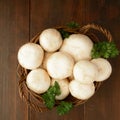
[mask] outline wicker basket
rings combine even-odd
[[[21,99],[22,99],[35,110],[41,112],[43,112],[49,110],[44,104],[44,102],[41,96],[40,95],[35,93],[28,88],[26,84],[26,77],[29,72],[29,70],[25,69],[18,64],[17,72],[19,77],[19,92]],[[69,28],[66,26],[54,27],[58,30],[62,30],[61,29],[70,33],[70,34],[79,33],[84,34],[90,37],[93,41],[94,42],[100,41],[100,36],[96,34],[98,34],[99,33],[105,37],[106,37],[106,40],[110,41],[112,40],[112,36],[109,31],[104,28],[101,27],[101,26],[93,24],[89,24],[82,27],[76,28]],[[73,103],[74,106],[77,106],[82,104],[86,102],[88,100],[80,100],[75,98],[70,95],[63,101],[68,101]],[[35,43],[37,44],[39,40],[39,37],[40,33],[38,33],[34,38],[29,41]],[[93,83],[95,84],[95,92],[97,91],[101,84],[101,82],[97,82]],[[56,105],[60,104],[59,103],[59,101],[56,101]]]

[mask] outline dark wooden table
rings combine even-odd
[[[120,55],[116,58],[111,60],[111,63],[113,67],[113,71],[111,77],[106,81],[104,83],[96,94],[85,104],[73,109],[69,114],[62,116],[58,116],[55,109],[49,112],[43,113],[39,113],[34,111],[21,100],[18,93],[18,78],[16,74],[17,60],[17,52],[20,46],[25,43],[29,41],[32,37],[40,31],[46,28],[51,27],[58,25],[62,25],[71,21],[75,21],[83,25],[89,23],[96,23],[105,27],[110,30],[113,36],[114,40],[117,44],[117,45],[120,50],[120,0],[0,0],[0,120],[120,120]]]

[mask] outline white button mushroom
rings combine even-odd
[[[88,83],[86,84],[91,83],[96,79],[96,77],[98,74],[98,69],[96,65],[91,62],[87,60],[82,60],[78,62],[77,62],[74,67],[73,70],[73,72],[74,78],[82,83]]]
[[[44,30],[41,34],[39,40],[40,45],[44,48],[45,51],[49,52],[53,52],[57,50],[61,47],[62,43],[62,41],[63,41],[60,33],[58,33],[60,32],[55,29],[51,28]]]
[[[48,58],[47,63],[47,70],[49,74],[52,78],[59,79],[64,79],[72,75],[72,70],[74,65],[74,61],[73,59],[69,54],[61,52],[57,52],[53,54]]]
[[[84,60],[82,59],[87,59],[87,60],[91,58],[91,51],[93,47],[93,43],[89,37],[85,35],[81,34],[73,34],[68,37],[70,38],[65,38],[65,39],[61,48],[60,51],[66,52],[70,54],[75,60],[75,61]]]
[[[41,69],[36,69],[34,70],[33,70],[28,74],[26,79],[26,83],[29,89],[35,92],[36,93],[40,94],[46,92],[50,86],[50,78],[48,74],[45,70]]]
[[[78,99],[85,100],[90,98],[95,92],[95,87],[93,83],[89,84],[83,84],[76,80],[72,80],[69,84],[69,89],[72,96]]]
[[[18,54],[18,61],[21,66],[27,69],[34,69],[38,67],[42,64],[43,56],[44,56],[44,52],[42,48],[41,49],[40,45],[33,43],[28,43],[26,44],[25,44],[19,49]]]
[[[47,62],[48,58],[55,52],[45,52],[43,61],[42,66],[42,68],[47,69]]]
[[[67,79],[61,79],[63,80],[56,79],[52,79],[52,83],[53,85],[55,81],[57,81],[60,87],[61,94],[56,96],[55,99],[58,100],[62,100],[66,98],[69,94],[69,83]]]
[[[98,59],[94,59],[90,61],[95,64],[96,65],[97,65],[99,71],[98,75],[95,80],[96,81],[103,81],[109,78],[112,72],[112,67],[110,63],[108,62],[109,61],[103,58],[96,58]]]

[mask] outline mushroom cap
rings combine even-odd
[[[69,89],[72,96],[78,99],[84,100],[88,99],[93,95],[95,91],[95,87],[93,83],[89,84],[85,84],[81,83],[80,82],[76,80],[72,80],[69,84]]]
[[[96,77],[98,74],[98,69],[96,65],[91,62],[87,60],[80,60],[82,61],[78,61],[75,65],[73,69],[73,73],[75,80],[77,80],[81,82],[82,83],[88,83],[86,84],[91,83],[96,79]]]
[[[61,94],[56,96],[55,99],[58,100],[62,100],[66,98],[69,94],[69,83],[67,79],[60,79],[62,80],[56,79],[52,79],[52,83],[53,85],[55,81],[57,81],[60,87]]]
[[[81,34],[74,34],[70,35],[67,39],[66,37],[60,50],[61,51],[66,52],[70,54],[75,60],[76,61],[82,60],[85,59],[87,60],[91,58],[91,51],[93,47],[93,43],[89,37],[85,35]]]
[[[46,92],[50,86],[50,78],[48,74],[45,70],[41,69],[36,69],[34,70],[33,70],[30,72],[29,73],[27,76],[26,81],[26,85],[27,83],[28,88],[36,93],[40,94]]]
[[[42,46],[45,51],[49,52],[53,52],[57,50],[61,47],[62,43],[62,41],[63,41],[60,33],[58,33],[60,32],[55,29],[51,28],[47,29],[45,29],[41,34],[39,40],[40,45]]]
[[[112,67],[108,60],[103,58],[96,58],[98,59],[94,59],[90,61],[95,64],[98,68],[98,74],[95,79],[95,81],[99,81],[97,82],[102,81],[103,81],[109,78],[112,72]]]
[[[47,69],[47,62],[48,58],[55,52],[45,52],[44,55],[42,66],[44,69]]]
[[[21,66],[27,69],[35,69],[41,65],[43,60],[44,52],[42,48],[41,49],[40,45],[33,43],[27,43],[25,44],[21,47],[20,48],[18,52],[18,61]]]
[[[73,67],[74,65],[74,61],[72,57],[68,54],[61,52],[55,52],[55,53],[51,55],[47,61],[47,70],[50,76],[55,79],[64,79],[70,76],[71,76]]]

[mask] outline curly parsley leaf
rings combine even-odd
[[[81,26],[79,24],[73,21],[69,23],[67,23],[67,27],[72,28],[79,28]]]
[[[118,54],[119,56],[119,51],[116,46],[114,42],[102,41],[104,42],[101,42],[95,43],[91,52],[92,59],[93,58],[97,58],[102,57],[107,59],[108,58],[112,58],[117,56]]]
[[[59,31],[63,39],[68,38],[70,34],[70,33],[62,29],[59,30]]]
[[[55,97],[56,95],[60,95],[61,93],[59,85],[55,80],[55,82],[54,86],[51,86],[46,93],[43,94],[42,97],[44,101],[47,108],[52,109],[55,104]]]
[[[44,101],[47,108],[52,109],[55,103],[54,95],[51,95],[47,93],[46,93],[42,95],[42,97]]]
[[[63,115],[67,113],[73,108],[73,104],[69,102],[62,101],[60,104],[60,105],[57,106],[57,112],[59,115]]]
[[[79,24],[73,21],[71,22],[66,24],[66,27],[69,28],[73,29],[78,28],[79,28]],[[71,33],[68,32],[62,29],[59,29],[59,31],[63,39],[66,38],[68,38]]]
[[[53,87],[52,85],[48,90],[47,93],[50,94],[54,94],[56,97],[56,95],[60,95],[61,93],[59,84],[58,84],[56,80]]]

